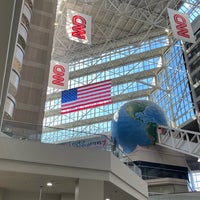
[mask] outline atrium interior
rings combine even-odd
[[[5,187],[13,191],[23,190],[34,193],[32,197],[39,191],[45,195],[44,199],[79,200],[86,200],[76,197],[76,192],[73,191],[77,182],[79,173],[82,180],[92,179],[90,173],[98,177],[104,184],[104,197],[96,200],[104,200],[107,194],[111,195],[110,200],[125,200],[147,199],[178,199],[199,198],[200,184],[200,165],[198,161],[200,137],[200,17],[200,0],[194,0],[139,0],[57,0],[23,0],[22,5],[22,14],[18,16],[19,30],[15,40],[16,46],[9,78],[7,92],[4,99],[5,103],[2,113],[2,123],[1,132],[17,140],[13,144],[6,140],[2,139],[2,153],[0,159],[3,165],[0,174],[5,183]],[[138,147],[131,155],[118,148],[117,153],[113,151],[113,141],[111,137],[111,128],[114,115],[120,107],[131,100],[147,100],[152,101],[161,107],[167,118],[169,128],[165,138],[158,138],[157,144],[149,148]],[[77,111],[61,115],[61,89],[53,88],[48,86],[50,64],[52,60],[65,64],[69,69],[68,90],[90,84],[94,84],[102,81],[111,80],[111,104]],[[141,184],[139,189],[135,184],[128,188],[132,181],[125,177],[121,173],[117,176],[118,171],[117,167],[110,168],[102,165],[98,162],[91,166],[84,162],[62,161],[55,157],[64,150],[68,154],[69,145],[73,146],[72,151],[73,157],[80,153],[77,159],[82,160],[80,155],[86,156],[88,162],[96,162],[88,157],[84,153],[94,148],[97,155],[102,159],[110,157],[109,163],[115,163],[128,177],[130,171],[124,172],[124,168],[120,163],[124,164],[142,179],[135,178]],[[91,40],[87,44],[71,40],[67,37],[66,22],[69,9],[91,17]],[[167,8],[175,10],[188,15],[195,37],[195,44],[176,39],[173,35]],[[29,141],[35,141],[38,150],[29,156],[36,162],[32,165],[27,153],[17,154],[14,163],[16,170],[10,169],[17,181],[15,181],[4,166],[4,161],[13,159],[12,155],[7,158],[7,154],[3,150],[5,141],[11,152],[15,146],[22,152],[23,146],[27,152],[34,149],[34,145]],[[53,179],[61,183],[65,183],[68,189],[59,186],[51,191],[47,188],[41,189],[39,183],[49,179]],[[177,144],[166,147],[160,143],[162,139],[167,145],[174,131],[182,140],[177,139]],[[0,200],[11,199],[14,192],[4,198],[3,184],[0,180]],[[73,178],[67,173],[67,179],[64,172],[56,164],[60,166],[69,166],[68,170],[72,170]],[[190,149],[189,154],[182,152],[191,141],[195,143],[194,149]],[[23,183],[34,181],[33,185],[24,184],[18,187],[17,183],[22,177]],[[69,167],[75,166],[74,170],[79,165],[86,175],[81,174],[78,170],[74,171]],[[22,162],[28,162],[23,166],[24,172],[16,171]],[[44,170],[42,175],[38,172],[37,164]],[[29,165],[33,167],[33,173],[26,169]],[[44,153],[40,155],[43,160],[37,157],[39,150]],[[103,154],[102,150],[108,151],[112,155]],[[152,177],[160,173],[159,180]],[[48,149],[52,152],[53,158],[48,153]],[[28,179],[21,176],[29,174]],[[112,174],[108,178],[105,172]],[[146,182],[148,186],[148,195],[146,189]],[[120,177],[124,182],[120,184]],[[143,189],[145,194],[140,195]],[[101,145],[104,140],[106,145]],[[60,174],[55,170],[61,170]],[[43,197],[39,196],[39,200]]]

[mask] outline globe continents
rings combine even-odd
[[[114,114],[111,125],[111,129],[112,137],[116,144],[121,146],[126,153],[131,153],[135,149],[137,145],[143,146],[147,146],[155,144],[157,137],[156,130],[158,125],[163,125],[168,126],[167,120],[163,112],[159,106],[151,101],[143,100],[134,100],[126,103]]]

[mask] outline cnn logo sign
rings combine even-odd
[[[68,67],[66,67],[63,65],[56,63],[55,63],[52,61],[50,69],[49,78],[49,86],[51,87],[63,89],[67,89],[68,79]]]
[[[190,38],[189,31],[186,19],[181,15],[179,14],[175,14],[174,17],[174,21],[176,25],[177,33],[178,35],[183,37]]]
[[[67,12],[67,22],[66,26],[67,34],[69,38],[69,39],[73,40],[77,42],[86,43],[90,44],[91,42],[91,16],[90,16],[71,10],[68,9]]]
[[[183,40],[194,44],[195,40],[191,25],[189,21],[189,18],[187,14],[179,13],[178,11],[168,8],[168,11],[170,22],[172,29],[173,35],[176,39]]]
[[[74,15],[72,18],[72,25],[73,23],[72,30],[72,36],[75,37],[85,40],[86,38],[86,19],[83,17],[79,15]]]
[[[55,65],[54,67],[53,65],[53,70],[52,83],[53,85],[64,86],[64,79],[65,81],[64,77],[65,73],[65,68],[61,65]]]

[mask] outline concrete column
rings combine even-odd
[[[91,180],[79,179],[77,182],[75,190],[75,200],[104,200],[104,183],[103,181]]]
[[[0,43],[0,130],[1,128],[4,111],[5,100],[6,100],[11,70],[13,61],[13,57],[17,39],[19,22],[21,18],[21,12],[22,8],[23,0],[8,0],[4,1],[0,1],[0,28],[1,26]]]

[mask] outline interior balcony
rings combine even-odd
[[[28,30],[25,25],[26,24],[21,23],[19,29],[19,33],[24,40],[26,44],[27,39],[28,31]]]
[[[25,1],[25,2],[23,6],[23,11],[22,12],[27,19],[30,24],[32,9],[32,3],[28,2],[30,1]]]
[[[20,79],[20,75],[19,72],[18,72],[14,69],[12,69],[10,77],[10,82],[8,92],[10,94],[13,96],[15,96],[17,92]]]
[[[25,3],[27,3],[31,9],[32,11],[34,0],[25,0]]]
[[[22,68],[23,59],[24,55],[24,51],[20,45],[18,44],[17,44],[15,52],[15,55],[13,64],[13,68],[18,72],[20,72]]]
[[[16,102],[14,97],[10,94],[8,94],[6,100],[4,110],[5,115],[3,116],[7,119],[11,119],[13,115],[15,104]]]

